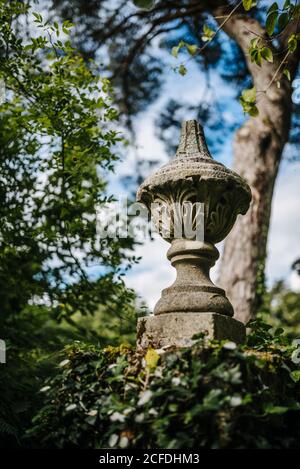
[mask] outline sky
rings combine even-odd
[[[300,278],[291,271],[291,265],[300,254],[300,162],[288,162],[285,157],[281,165],[275,188],[268,244],[268,256],[266,270],[267,285],[271,286],[276,280],[284,279],[289,287],[300,292]],[[116,173],[118,177],[133,171],[136,158],[143,160],[159,160],[158,167],[167,162],[169,158],[162,142],[157,138],[155,130],[155,119],[169,98],[184,96],[184,100],[192,103],[197,102],[206,89],[205,79],[196,68],[190,65],[188,74],[184,77],[177,75],[170,69],[161,98],[144,112],[139,115],[135,122],[135,151],[129,149],[122,162],[117,168]],[[134,288],[140,297],[145,300],[151,311],[158,300],[162,289],[169,286],[175,279],[175,270],[170,264],[166,257],[169,244],[158,237],[155,241],[147,241],[136,249],[136,255],[141,256],[141,261],[126,275],[126,282],[129,287]],[[212,99],[219,99],[227,104],[223,110],[223,118],[233,122],[240,122],[242,112],[236,104],[233,90],[222,82],[217,73],[211,77],[211,88],[217,91]],[[230,168],[232,163],[232,139],[230,138],[216,158]],[[219,263],[212,270],[212,279],[216,280]],[[124,190],[116,185],[113,190],[124,194]],[[192,114],[184,116],[185,119],[195,118]],[[217,246],[222,252],[222,244]],[[149,172],[155,171],[152,167]]]

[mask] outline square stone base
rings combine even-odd
[[[228,316],[221,315],[217,313],[167,313],[160,315],[151,315],[139,318],[137,328],[137,344],[138,348],[145,348],[152,347],[157,349],[168,346],[172,346],[183,347],[190,346],[196,341],[191,339],[194,335],[202,332],[206,333],[208,339],[227,340],[239,343],[245,342],[246,328],[241,322]]]

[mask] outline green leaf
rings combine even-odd
[[[256,117],[259,113],[258,109],[256,105],[256,89],[254,86],[253,88],[244,90],[241,97],[240,98],[240,102],[243,108],[244,112],[248,114],[252,117]]]
[[[248,103],[255,103],[256,99],[256,88],[254,87],[250,89],[243,90],[242,95],[243,100]]]
[[[156,368],[158,363],[160,359],[160,356],[155,349],[151,348],[149,348],[145,356],[145,359],[147,367],[151,370],[153,370]]]
[[[197,52],[198,50],[198,46],[195,44],[186,44],[186,47],[190,55],[194,56]]]
[[[155,3],[154,0],[133,0],[134,5],[138,8],[148,10],[152,9]]]
[[[273,12],[277,12],[279,9],[278,3],[276,2],[274,2],[270,7],[268,10],[267,14],[269,14]]]
[[[261,55],[260,50],[257,46],[257,39],[255,39],[251,41],[251,47],[249,48],[249,52],[251,60],[251,62],[254,62],[258,64],[256,65],[260,65],[261,61]]]
[[[266,47],[263,47],[261,51],[261,54],[264,59],[271,63],[273,62],[273,54],[270,48]]]
[[[178,69],[178,70],[181,76],[182,74],[182,76],[186,75],[187,71],[186,67],[182,64],[181,64]]]
[[[290,52],[294,52],[297,48],[298,42],[296,37],[293,33],[293,35],[291,35],[288,41],[288,48]]]
[[[258,50],[257,53],[255,61],[258,66],[261,66],[262,62],[262,55],[260,50]]]
[[[275,29],[276,23],[278,17],[278,13],[277,11],[273,11],[267,16],[266,25],[266,31],[270,37],[273,34]]]
[[[205,42],[211,41],[213,38],[215,34],[215,31],[211,29],[208,25],[205,24],[203,27],[203,31],[202,40]]]
[[[259,111],[256,105],[252,106],[251,105],[250,111],[249,109],[248,114],[252,117],[257,117],[259,115]]]
[[[300,370],[294,370],[296,371],[292,371],[290,374],[291,377],[294,382],[297,383],[299,380],[300,382]]]
[[[33,22],[40,23],[41,23],[43,19],[41,14],[34,12],[32,13],[35,18],[35,21]]]
[[[289,21],[289,17],[288,13],[283,13],[279,16],[278,21],[279,31],[282,31],[287,25]]]
[[[285,75],[289,81],[291,81],[291,77],[290,72],[288,69],[284,69],[283,73],[284,77]]]
[[[203,402],[203,409],[207,411],[210,410],[216,410],[221,407],[221,402],[220,404],[222,392],[220,389],[213,389],[204,397]]]
[[[174,46],[171,51],[171,53],[176,59],[178,56],[178,55],[180,48],[179,46]]]
[[[207,24],[204,24],[203,29],[204,34],[208,35],[208,36],[214,32]]]
[[[251,47],[256,48],[258,45],[261,39],[259,37],[255,37],[257,38],[254,38],[250,41]]]
[[[179,51],[184,47],[188,45],[183,41],[180,41],[178,45],[173,47],[171,53],[173,56],[177,58],[178,56]]]
[[[252,7],[253,5],[254,7],[255,1],[253,0],[243,0],[243,6],[246,11],[249,11]]]
[[[267,407],[266,405],[265,412],[268,414],[283,414],[290,410],[290,408],[285,406],[276,406],[268,405]]]
[[[74,23],[70,22],[72,21],[66,20],[63,22],[63,27],[67,29],[69,29],[75,26]]]

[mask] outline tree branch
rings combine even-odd
[[[281,60],[277,55],[277,51],[274,46],[268,42],[267,34],[261,24],[255,19],[244,13],[240,13],[238,12],[230,17],[223,25],[223,29],[229,37],[235,40],[243,52],[247,65],[249,71],[252,77],[257,90],[265,90],[269,85],[280,64]],[[261,37],[266,43],[267,47],[273,51],[274,63],[264,62],[263,67],[259,67],[255,62],[252,62],[249,54],[250,41],[258,36]],[[219,16],[228,14],[226,7],[219,7],[212,12],[218,23],[222,23],[220,19],[218,19]]]

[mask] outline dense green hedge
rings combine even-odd
[[[127,346],[101,349],[77,343],[65,349],[55,377],[47,381],[41,391],[44,396],[44,404],[33,420],[33,426],[26,436],[29,445],[51,447],[106,448],[110,447],[167,448],[288,448],[299,447],[300,427],[300,368],[297,364],[298,353],[278,329],[273,335],[267,325],[257,320],[245,346],[238,346],[231,342],[211,342],[205,346],[202,338],[190,349],[159,352],[149,349],[145,355]]]

